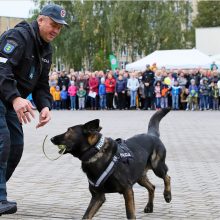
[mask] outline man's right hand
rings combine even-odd
[[[34,107],[29,100],[21,98],[22,97],[17,97],[12,101],[13,107],[15,111],[17,114],[18,118],[21,124],[22,123],[24,122],[25,124],[29,122],[31,122],[31,115],[33,119],[35,117],[33,109]]]

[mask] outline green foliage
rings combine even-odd
[[[189,28],[189,15],[192,11],[188,1],[169,1],[165,0],[161,1],[112,1],[108,0],[104,1],[53,1],[63,6],[67,11],[69,28],[64,28],[61,34],[53,43],[55,57],[61,58],[62,62],[77,70],[83,69],[86,61],[90,69],[98,70],[109,67],[109,63],[108,58],[110,53],[119,54],[123,48],[127,48],[133,61],[136,59],[137,54],[148,54],[154,50],[165,49],[177,49],[185,48],[192,39],[192,29]],[[41,1],[41,5],[45,3],[45,1]]]
[[[110,63],[109,58],[105,56],[105,54],[103,50],[101,50],[97,52],[94,57],[93,62],[93,69],[96,70],[103,70],[110,69]]]
[[[196,18],[194,23],[195,27],[215,27],[220,26],[220,2],[218,1],[199,1],[198,4],[198,13],[197,18]]]

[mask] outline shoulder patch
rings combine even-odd
[[[11,54],[14,50],[15,49],[15,45],[14,45],[10,43],[8,41],[4,47],[3,51],[7,54]]]

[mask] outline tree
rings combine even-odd
[[[194,26],[197,27],[215,27],[220,26],[220,18],[219,20],[220,14],[220,2],[218,1],[199,1],[198,4],[198,13],[196,18],[194,22]]]
[[[55,57],[59,57],[66,66],[74,67],[75,70],[81,70],[85,65],[90,69],[104,68],[109,65],[107,61],[110,53],[119,54],[125,48],[129,51],[129,55],[134,61],[138,55],[147,54],[159,49],[177,49],[185,48],[191,40],[192,29],[189,24],[189,16],[191,12],[191,7],[188,1],[169,1],[165,0],[161,1],[112,1],[108,0],[104,1],[71,1],[53,1],[57,4],[63,5],[67,12],[70,28],[64,28],[61,35],[53,42],[54,52]],[[46,2],[41,1],[41,6]]]

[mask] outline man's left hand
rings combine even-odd
[[[46,107],[42,109],[39,116],[39,122],[36,127],[37,128],[41,127],[48,123],[49,122],[51,118],[51,114],[48,107]]]

